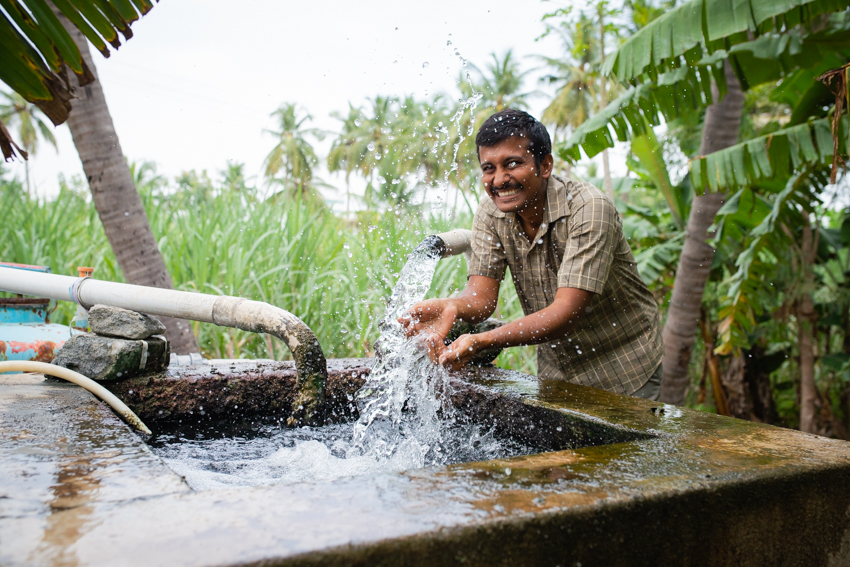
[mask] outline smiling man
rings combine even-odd
[[[623,234],[620,217],[612,202],[599,190],[588,183],[552,176],[553,162],[550,137],[544,126],[525,112],[509,109],[494,114],[483,123],[475,139],[487,197],[482,201],[475,216],[467,287],[458,297],[423,301],[413,306],[401,320],[408,337],[425,334],[441,363],[457,370],[483,349],[537,344],[538,374],[541,379],[559,379],[627,395],[657,400],[660,392],[662,350],[657,303],[637,272],[635,259]],[[525,317],[485,333],[462,335],[445,349],[442,344],[457,319],[477,324],[493,314],[507,267],[510,271]]]

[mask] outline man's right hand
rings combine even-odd
[[[457,318],[457,308],[450,299],[431,299],[414,304],[398,321],[402,324],[406,337],[410,338],[416,335],[438,335],[444,340],[451,330]]]
[[[430,357],[433,362],[437,363],[439,358],[445,349],[445,340],[452,328],[457,317],[457,309],[449,299],[433,299],[414,304],[407,313],[397,320],[401,323],[407,339],[417,336],[421,337]]]

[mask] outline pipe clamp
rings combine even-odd
[[[84,276],[86,277],[81,277],[74,281],[72,285],[69,290],[70,295],[72,300],[79,304],[82,307],[87,310],[93,306],[83,304],[80,295],[80,291],[84,282],[87,280],[92,279],[88,276]]]

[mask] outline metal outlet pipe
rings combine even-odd
[[[463,229],[456,229],[447,232],[435,235],[434,236],[440,240],[441,244],[438,244],[438,251],[443,258],[460,254],[464,254],[468,253],[471,247],[472,234],[471,230]]]
[[[320,412],[324,402],[327,367],[326,360],[316,336],[308,326],[296,316],[284,310],[266,303],[228,296],[221,296],[103,281],[85,277],[81,278],[0,267],[0,290],[22,294],[76,302],[87,309],[97,304],[119,307],[154,315],[180,318],[216,324],[220,326],[237,328],[251,332],[271,334],[282,340],[291,351],[296,365],[298,392],[288,424],[315,424],[321,421]]]

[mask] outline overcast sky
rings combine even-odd
[[[369,2],[248,0],[237,3],[220,0],[164,0],[132,27],[136,35],[107,60],[95,51],[93,55],[124,153],[131,160],[155,161],[161,173],[171,178],[189,169],[206,170],[213,176],[231,161],[244,163],[249,177],[259,176],[262,162],[275,143],[262,129],[272,127],[269,115],[283,102],[296,102],[314,116],[313,126],[336,131],[339,123],[328,116],[333,110],[345,111],[349,101],[358,104],[377,94],[426,96],[440,90],[455,94],[456,79],[463,69],[461,57],[483,68],[492,52],[502,54],[511,47],[527,68],[538,65],[532,54],[559,55],[559,44],[553,37],[535,41],[544,29],[540,17],[560,6],[552,2],[492,0],[434,0],[418,3],[383,0]],[[58,188],[57,176],[83,173],[67,127],[56,128],[59,152],[44,144],[30,162],[32,179],[39,195],[53,195]],[[546,105],[546,96],[532,100],[532,111],[538,115]],[[7,165],[23,179],[23,165]],[[528,82],[527,90],[539,88],[535,80]]]

